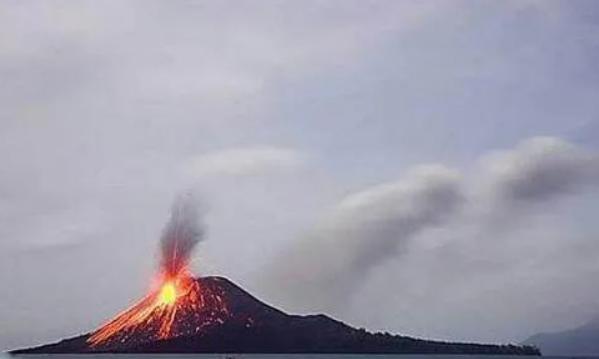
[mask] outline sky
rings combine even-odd
[[[196,275],[224,275],[268,303],[295,314],[323,312],[357,327],[436,339],[516,343],[535,333],[571,328],[599,315],[599,225],[596,220],[599,205],[599,5],[593,1],[196,1],[3,1],[0,7],[0,302],[0,350],[43,343],[92,330],[144,294],[156,269],[161,235],[175,197],[191,192],[200,202],[204,238],[191,258]]]

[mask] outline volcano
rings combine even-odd
[[[59,353],[427,353],[539,355],[539,351],[532,347],[507,345],[492,345],[436,342],[385,333],[370,333],[363,329],[356,329],[324,315],[289,315],[262,302],[223,277],[210,277],[194,278],[189,269],[190,255],[196,244],[201,241],[204,231],[198,220],[198,212],[192,197],[179,197],[175,202],[160,241],[161,258],[156,279],[157,286],[138,302],[97,329],[87,334],[34,348],[17,350],[12,354]]]
[[[93,332],[58,342],[33,348],[17,350],[13,354],[70,353],[430,353],[540,355],[539,351],[533,347],[526,346],[453,343],[425,340],[385,333],[370,333],[363,329],[356,329],[324,315],[289,315],[260,301],[224,277],[184,277],[165,281],[163,285],[136,304]]]

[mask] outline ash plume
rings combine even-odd
[[[315,228],[275,260],[265,277],[271,283],[276,283],[269,295],[296,310],[304,312],[315,310],[334,312],[345,309],[351,300],[351,296],[363,283],[368,274],[382,263],[406,251],[407,244],[422,232],[445,223],[458,212],[464,200],[460,173],[443,166],[422,166],[411,170],[405,178],[361,191],[348,196],[334,207]]]
[[[181,271],[188,263],[192,252],[196,245],[202,240],[205,232],[202,224],[200,220],[200,214],[198,202],[191,194],[185,194],[177,197],[172,205],[170,218],[163,231],[160,242],[161,254],[161,269],[168,275],[175,275]]]
[[[543,291],[554,291],[559,296],[555,283],[561,279],[561,285],[569,286],[568,277],[561,278],[562,273],[576,270],[578,262],[569,262],[566,256],[580,260],[580,254],[594,247],[593,237],[570,238],[559,231],[560,221],[555,224],[538,221],[535,217],[558,206],[561,198],[587,190],[596,191],[599,185],[599,154],[555,137],[535,137],[523,141],[513,148],[494,152],[483,156],[472,171],[460,171],[439,164],[410,170],[399,180],[376,186],[349,195],[330,209],[314,227],[273,260],[263,277],[265,290],[270,299],[294,311],[307,313],[321,310],[367,323],[370,319],[364,304],[374,307],[371,313],[377,313],[376,303],[391,303],[425,313],[443,297],[450,311],[457,310],[466,318],[472,309],[472,303],[463,304],[462,293],[478,298],[497,313],[507,313],[514,309],[509,302],[498,302],[494,291],[489,291],[486,285],[500,277],[507,298],[518,298],[518,303],[527,303],[516,309],[510,320],[520,321],[519,314],[527,314],[540,290],[529,286],[530,280],[543,279],[539,284]],[[389,286],[401,291],[401,296],[377,298],[371,294],[389,291]],[[523,279],[513,274],[519,269],[539,268]],[[523,301],[519,291],[513,288],[520,288],[530,294],[531,301]],[[591,276],[590,271],[582,270],[575,275]],[[531,250],[544,254],[531,256]],[[561,264],[556,264],[557,255]]]

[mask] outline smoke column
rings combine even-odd
[[[171,209],[171,216],[163,231],[160,242],[161,254],[161,268],[167,276],[176,276],[188,263],[192,252],[197,243],[203,239],[204,231],[202,224],[200,222],[200,215],[198,205],[196,200],[191,194],[186,194],[177,197]]]

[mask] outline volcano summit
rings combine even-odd
[[[219,277],[205,277],[199,278],[186,277],[178,279],[176,283],[169,282],[144,298],[130,309],[122,313],[95,331],[81,336],[34,348],[18,350],[13,354],[56,353],[369,353],[428,353],[540,355],[537,349],[525,346],[452,343],[424,340],[385,333],[370,333],[362,329],[356,329],[323,315],[289,315],[258,300],[225,278]]]

